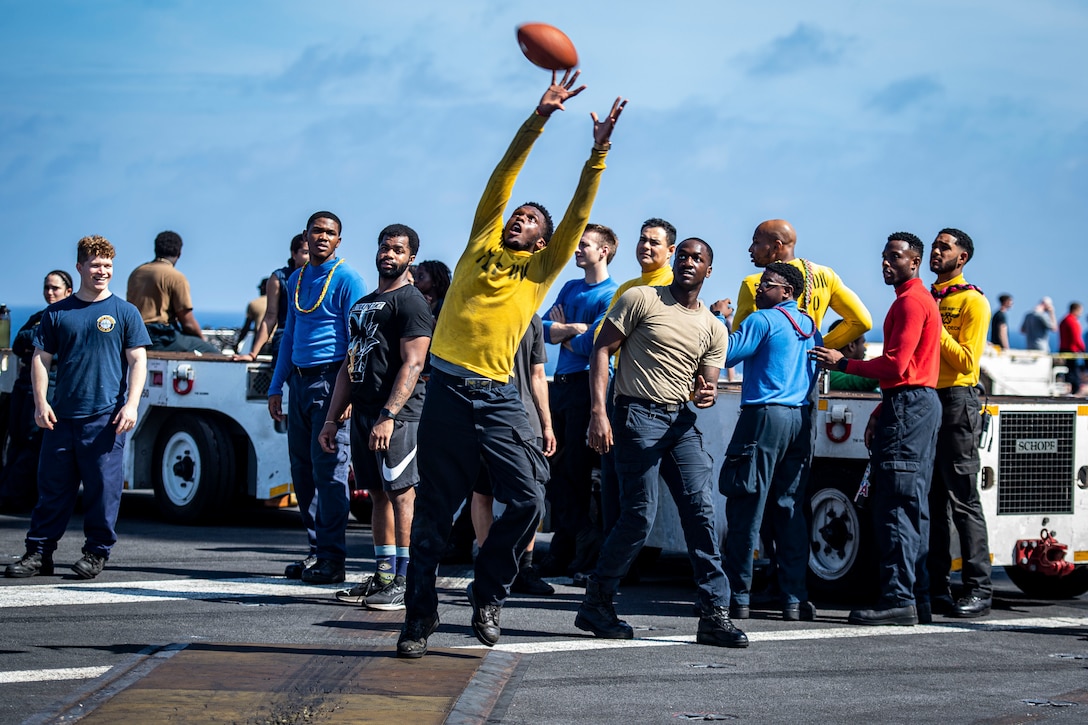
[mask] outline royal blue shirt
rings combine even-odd
[[[543,316],[546,341],[551,339],[550,333],[551,321],[547,319],[551,311],[558,306],[562,306],[566,323],[584,323],[589,327],[586,332],[569,340],[571,348],[561,347],[556,365],[555,374],[565,374],[589,370],[589,358],[593,348],[595,330],[603,318],[618,286],[614,280],[608,278],[593,285],[587,284],[584,279],[568,281],[562,288],[555,302]]]
[[[87,303],[74,294],[46,308],[34,338],[34,346],[53,356],[56,363],[56,385],[51,407],[58,418],[73,419],[97,416],[111,412],[125,404],[127,384],[127,365],[126,350],[150,345],[151,341],[138,309],[113,293],[107,299]]]
[[[747,317],[729,339],[726,367],[732,367],[744,361],[741,405],[773,404],[796,407],[806,404],[816,375],[816,363],[807,356],[809,351],[823,341],[812,319],[799,311],[795,300],[789,300],[769,309],[758,310]]]
[[[361,276],[340,258],[333,257],[320,265],[305,265],[291,274],[286,288],[282,293],[288,296],[287,319],[274,374],[268,392],[269,396],[280,395],[292,366],[307,368],[342,361],[346,355],[350,335],[347,315],[352,305],[366,294],[366,286]],[[327,281],[329,286],[322,296]]]

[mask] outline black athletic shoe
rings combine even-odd
[[[365,578],[359,583],[349,589],[336,591],[335,598],[340,602],[362,606],[366,597],[376,593],[382,589],[382,584],[376,576],[372,575]]]
[[[87,552],[84,552],[82,557],[71,567],[72,571],[81,579],[92,579],[101,573],[107,560],[106,557]]]
[[[21,559],[7,566],[5,572],[5,576],[13,578],[22,578],[31,577],[39,574],[51,576],[54,572],[54,565],[51,556],[40,552],[27,552]]]
[[[311,554],[307,558],[287,565],[285,569],[284,576],[288,579],[301,579],[303,571],[312,566],[318,561],[316,555]]]
[[[397,656],[401,658],[421,658],[428,652],[427,638],[435,632],[439,625],[439,618],[436,611],[430,618],[419,620],[406,620],[404,627],[397,643]]]
[[[397,611],[406,609],[404,601],[406,590],[405,576],[396,576],[393,581],[376,592],[366,597],[364,605],[367,609],[383,611]]]

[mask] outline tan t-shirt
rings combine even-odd
[[[247,306],[246,317],[246,321],[252,321],[255,325],[259,325],[266,313],[267,307],[267,297],[263,295],[250,301]]]
[[[173,324],[179,312],[193,310],[188,282],[184,275],[178,271],[168,261],[156,260],[137,267],[129,276],[126,296],[127,300],[138,308],[145,324]]]
[[[667,287],[634,287],[622,295],[606,318],[627,338],[621,346],[622,362],[616,374],[615,387],[616,394],[663,403],[681,403],[689,400],[697,372],[702,366],[723,367],[727,354],[727,335],[724,327],[704,305],[693,310],[677,303]]]

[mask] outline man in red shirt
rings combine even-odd
[[[872,360],[851,360],[835,349],[816,347],[811,354],[823,367],[879,380],[883,400],[871,416],[865,431],[865,442],[871,453],[869,496],[880,563],[881,600],[875,609],[852,610],[849,622],[867,625],[911,625],[932,620],[925,563],[928,552],[929,526],[928,497],[942,409],[936,391],[940,363],[939,354],[942,323],[937,304],[919,275],[925,249],[920,239],[911,233],[899,232],[890,235],[881,257],[884,282],[895,287],[896,297],[884,321],[884,353]]]
[[[1069,307],[1069,313],[1061,321],[1059,326],[1060,352],[1065,353],[1084,353],[1086,349],[1079,318],[1083,308],[1079,302],[1072,302]],[[1078,395],[1082,382],[1081,372],[1083,365],[1083,360],[1076,358],[1071,358],[1065,361],[1068,369],[1067,380],[1071,386],[1071,395]]]

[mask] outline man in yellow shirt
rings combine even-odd
[[[870,330],[872,324],[871,315],[860,299],[839,277],[832,269],[795,256],[796,232],[788,221],[776,219],[762,222],[754,231],[749,251],[753,264],[761,269],[774,262],[788,263],[800,270],[805,278],[805,288],[797,301],[800,310],[814,319],[818,329],[829,307],[843,317],[843,322],[824,337],[824,347],[839,349]],[[758,272],[744,278],[738,294],[736,309],[731,328],[736,330],[747,316],[755,312],[755,293],[763,272]]]
[[[992,587],[987,528],[981,508],[977,479],[980,463],[978,449],[982,420],[979,396],[980,358],[985,346],[990,307],[981,290],[965,281],[962,270],[973,255],[973,240],[959,229],[945,228],[938,234],[931,248],[930,270],[938,275],[931,291],[938,302],[943,324],[940,343],[940,368],[937,390],[942,406],[942,421],[937,443],[930,498],[930,546],[927,562],[933,611],[961,618],[987,616],[991,610]],[[953,524],[958,532],[962,562],[963,594],[953,605],[949,582],[951,565],[949,507]]]
[[[428,450],[419,459],[420,482],[417,494],[405,595],[406,620],[396,648],[399,657],[418,658],[427,653],[427,639],[439,626],[436,574],[458,507],[471,494],[483,456],[491,474],[494,498],[507,505],[504,514],[494,522],[476,560],[475,580],[468,588],[474,634],[487,647],[498,643],[500,611],[518,571],[518,558],[531,539],[544,510],[544,486],[549,470],[511,376],[515,351],[534,314],[573,253],[588,222],[614,126],[626,102],[617,99],[604,120],[592,114],[594,144],[566,213],[554,231],[545,207],[532,201],[518,207],[504,226],[502,216],[520,170],[550,115],[586,87],[574,86],[580,73],[567,71],[558,83],[555,76],[532,115],[523,123],[489,180],[477,209],[467,246],[457,264],[431,344],[431,374],[418,431],[419,440],[427,442]]]

